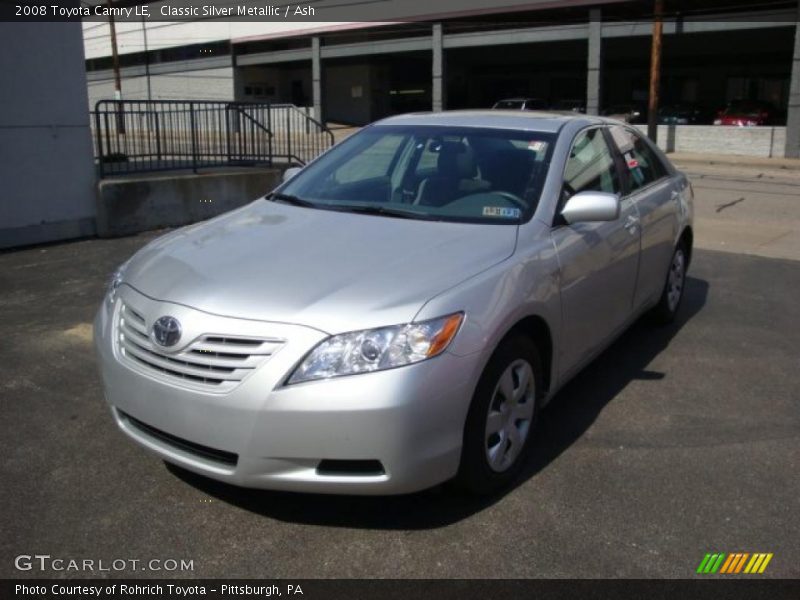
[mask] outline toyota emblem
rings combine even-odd
[[[181,334],[181,326],[178,320],[171,316],[162,316],[154,322],[152,329],[152,336],[155,342],[161,346],[168,347],[174,346],[179,341]]]

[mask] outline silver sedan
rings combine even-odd
[[[262,199],[209,221],[175,231],[148,244],[116,272],[95,321],[95,339],[107,400],[118,427],[134,441],[169,462],[206,476],[246,487],[333,493],[390,494],[416,491],[452,479],[468,490],[485,494],[512,482],[525,460],[542,406],[574,375],[645,311],[660,322],[673,320],[679,308],[692,249],[692,190],[687,180],[650,141],[629,125],[602,118],[512,111],[475,111],[397,116],[366,127],[300,170],[288,170],[283,184]]]

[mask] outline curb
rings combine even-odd
[[[699,155],[689,155],[678,153],[671,153],[667,155],[670,160],[675,163],[688,163],[695,164],[716,165],[730,167],[741,167],[757,169],[766,169],[792,171],[800,171],[800,159],[775,158],[740,156],[732,155],[728,156],[722,155],[711,155],[707,156]]]

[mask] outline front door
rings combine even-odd
[[[622,199],[620,216],[616,221],[568,224],[555,221],[552,237],[558,256],[560,271],[560,286],[562,310],[562,343],[559,363],[561,375],[566,376],[580,366],[625,325],[631,314],[637,275],[640,245],[639,217],[636,203],[630,198]],[[573,195],[582,191],[600,191],[620,195],[622,191],[619,169],[601,128],[597,127],[582,131],[576,137],[566,166],[560,207]]]

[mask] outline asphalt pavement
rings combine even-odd
[[[172,468],[132,444],[117,431],[104,403],[91,345],[91,321],[109,272],[155,234],[114,240],[88,240],[0,253],[0,407],[3,424],[0,458],[0,577],[36,576],[361,577],[691,577],[706,552],[774,552],[765,577],[800,577],[800,495],[799,326],[800,262],[702,250],[695,253],[679,323],[666,329],[639,322],[567,387],[542,414],[533,461],[513,488],[490,499],[472,499],[444,487],[405,497],[375,498],[332,497],[245,490],[218,483]],[[16,571],[14,557],[39,553],[68,560],[193,560],[193,571],[155,572],[127,567],[118,572]]]
[[[800,259],[800,159],[761,159],[750,157],[716,156],[705,157],[681,154],[672,156],[673,163],[689,175],[695,194],[695,244],[701,248],[779,258]]]

